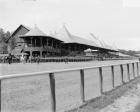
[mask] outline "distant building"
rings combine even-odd
[[[11,35],[7,41],[8,43],[8,52],[13,52],[13,54],[15,54],[22,51],[23,49],[23,44],[22,43],[23,41],[20,37],[20,36],[25,34],[30,31],[30,28],[27,27],[23,25],[20,25]]]

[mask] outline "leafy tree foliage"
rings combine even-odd
[[[10,36],[10,32],[9,31],[5,32],[1,27],[0,29],[0,53],[7,53],[7,49],[8,43],[7,45],[6,41]]]

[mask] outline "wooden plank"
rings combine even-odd
[[[112,78],[112,87],[114,88],[115,87],[114,82],[114,66],[111,66]]]
[[[2,112],[2,106],[1,108],[2,104],[2,102],[1,99],[2,101],[1,94],[2,96],[1,86],[2,88],[1,83],[1,79],[0,82],[0,112]]]
[[[129,64],[127,64],[127,68],[128,80],[130,81],[131,80],[130,77],[130,73]]]
[[[84,80],[84,70],[82,68],[80,71],[81,84],[81,96],[82,102],[85,102],[85,94],[84,89],[85,85]]]
[[[102,71],[102,67],[99,67],[99,71],[100,81],[100,93],[103,94],[103,78]]]
[[[124,78],[123,69],[123,65],[121,63],[120,67],[121,71],[121,79],[123,85],[124,83]]]
[[[50,81],[50,92],[51,104],[51,108],[52,112],[56,112],[56,102],[55,89],[55,80],[54,73],[50,73],[49,75]]]

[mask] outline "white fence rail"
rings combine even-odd
[[[115,66],[119,66],[120,67],[121,79],[122,84],[124,84],[125,83],[124,78],[124,69],[123,65],[126,65],[127,70],[127,74],[128,80],[129,81],[131,80],[130,75],[130,64],[132,64],[132,68],[133,76],[134,80],[138,75],[139,77],[139,63],[140,62],[136,61],[132,63],[121,64],[117,64],[105,66],[88,67],[80,68],[68,69],[53,71],[42,72],[30,73],[20,74],[16,74],[10,75],[0,76],[0,112],[2,112],[1,103],[2,105],[2,94],[1,96],[2,90],[2,82],[3,80],[16,78],[23,77],[35,76],[42,75],[48,75],[50,82],[49,81],[50,89],[50,94],[51,110],[52,112],[56,112],[57,103],[56,102],[56,85],[55,81],[56,83],[55,74],[58,73],[62,73],[66,72],[79,71],[80,73],[80,88],[81,102],[85,103],[83,102],[87,101],[85,99],[85,70],[98,68],[99,72],[100,86],[100,93],[102,94],[104,93],[103,88],[103,80],[104,82],[103,78],[104,78],[103,72],[103,68],[106,67],[110,67],[111,73],[111,83],[113,90],[116,86],[115,85],[115,75],[114,77],[115,71]],[[47,112],[47,110],[45,111]]]

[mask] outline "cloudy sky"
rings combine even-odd
[[[36,25],[42,30],[46,33],[48,34],[51,32],[58,31],[58,29],[62,27],[63,24],[65,24],[71,33],[82,37],[85,38],[92,39],[89,35],[90,32],[102,40],[111,45],[115,45],[118,48],[137,50],[140,50],[140,0],[0,0],[0,27],[5,28],[3,29],[13,31],[21,24],[23,24],[27,26],[32,27]]]

